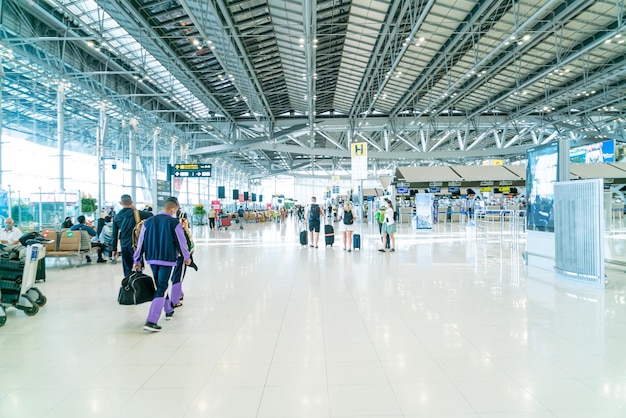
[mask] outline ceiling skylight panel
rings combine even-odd
[[[66,7],[72,13],[81,16],[84,23],[96,33],[100,33],[111,48],[132,61],[149,80],[159,81],[163,89],[177,95],[185,97],[194,96],[193,102],[188,100],[184,103],[195,111],[208,114],[208,109],[178,80],[159,62],[134,38],[103,10],[99,6],[94,0],[74,1],[61,0],[56,3]],[[202,110],[195,110],[194,102],[199,106]]]

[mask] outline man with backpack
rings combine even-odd
[[[325,217],[324,211],[320,205],[316,203],[316,197],[312,197],[311,204],[307,207],[306,214],[309,224],[309,237],[310,247],[318,248],[319,234],[320,233],[321,219]]]
[[[238,212],[238,220],[240,225],[239,229],[243,229],[243,225],[245,212],[242,205],[241,207],[240,205]]]
[[[133,241],[133,233],[138,222],[136,219],[143,220],[150,218],[152,213],[135,209],[131,195],[125,194],[121,196],[120,204],[124,207],[113,217],[111,236],[111,255],[114,261],[118,253],[118,239],[119,241],[120,251],[123,265],[124,277],[128,277],[132,273],[133,265],[133,256],[135,243]]]

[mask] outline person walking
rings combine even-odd
[[[165,294],[168,288],[173,269],[176,265],[178,257],[182,256],[185,265],[189,265],[191,261],[183,227],[176,216],[179,206],[177,198],[167,198],[162,211],[146,220],[141,229],[136,249],[133,256],[134,262],[133,266],[137,271],[142,268],[141,260],[144,255],[146,262],[150,265],[156,285],[156,291],[143,329],[152,332],[158,332],[162,328],[157,324],[163,310],[167,319],[171,319],[174,314],[174,309],[170,300],[166,301]]]
[[[123,208],[115,216],[112,221],[111,242],[111,257],[115,261],[118,253],[118,239],[122,261],[124,277],[128,277],[132,273],[133,265],[133,233],[136,223],[135,211],[141,221],[153,217],[152,213],[135,209],[131,196],[127,194],[122,194],[120,202]]]
[[[172,285],[171,290],[170,301],[173,308],[181,307],[184,294],[182,290],[182,283],[187,271],[187,267],[183,255],[179,252],[171,279]],[[179,221],[183,229],[184,233],[190,260],[192,261],[187,265],[197,271],[198,268],[193,259],[194,247],[195,247],[189,225],[187,214],[179,209],[176,213],[176,217]]]
[[[241,207],[240,205],[238,212],[238,220],[240,225],[239,229],[243,229],[243,225],[245,212],[242,205]]]
[[[381,228],[383,236],[382,238],[383,246],[379,251],[382,252],[386,252],[385,248],[385,244],[389,236],[390,242],[390,247],[389,252],[395,252],[395,235],[396,229],[395,218],[395,214],[392,202],[388,198],[384,198],[387,205],[384,215],[384,221]]]
[[[339,211],[338,218],[340,222],[340,228],[343,233],[343,249],[348,252],[352,252],[353,240],[354,223],[356,220],[356,214],[354,210],[350,201],[346,201]]]
[[[309,237],[310,247],[318,248],[318,244],[320,232],[321,219],[325,217],[324,211],[320,205],[316,203],[316,197],[311,197],[311,204],[307,206],[306,215],[304,216],[308,219],[309,225]]]
[[[208,212],[209,226],[211,230],[215,228],[216,214],[216,210],[213,208],[211,208]]]

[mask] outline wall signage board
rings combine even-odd
[[[157,207],[161,208],[165,203],[165,202],[171,195],[171,190],[170,192],[171,185],[170,181],[161,180],[157,180]]]

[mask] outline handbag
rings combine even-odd
[[[152,277],[147,275],[140,271],[137,271],[122,280],[120,290],[118,296],[118,303],[122,305],[135,305],[145,303],[153,300],[156,292],[156,286]]]
[[[135,293],[133,289],[128,285],[128,278],[123,278],[121,284],[117,300],[120,305],[134,305],[135,303],[134,295]]]

